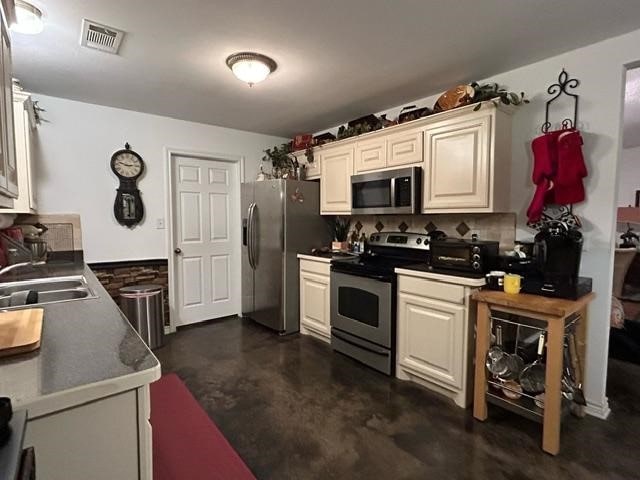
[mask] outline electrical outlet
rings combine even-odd
[[[164,218],[157,218],[156,221],[156,228],[159,229],[164,229],[165,227],[165,222]]]

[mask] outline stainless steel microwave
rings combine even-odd
[[[421,167],[404,168],[356,175],[351,176],[352,196],[352,214],[412,214],[420,212],[420,200],[422,171]]]

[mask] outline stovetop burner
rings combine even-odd
[[[427,264],[429,260],[429,241],[427,235],[412,233],[393,232],[372,234],[369,239],[369,252],[360,255],[353,259],[334,259],[331,263],[333,271],[363,275],[390,276],[394,274],[395,268],[421,263]]]

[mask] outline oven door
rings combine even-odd
[[[331,293],[330,298],[331,326],[335,328],[387,348],[392,348],[392,317],[393,311],[392,286],[391,282],[350,274],[340,273],[332,271],[330,280],[331,286]]]

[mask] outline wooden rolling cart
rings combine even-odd
[[[563,403],[562,386],[566,329],[573,329],[577,346],[577,357],[581,366],[585,366],[587,307],[595,295],[591,293],[575,301],[524,294],[512,295],[499,291],[481,290],[474,293],[472,297],[477,303],[475,370],[474,397],[473,415],[476,419],[482,421],[487,419],[487,401],[542,423],[543,427],[542,450],[555,456],[560,451],[560,429]],[[502,321],[543,332],[546,337],[546,354],[544,404],[543,409],[536,406],[532,396],[524,394],[520,399],[510,399],[488,388],[493,381],[487,373],[485,361],[491,343],[492,323]],[[582,375],[578,367],[578,382],[582,381]],[[513,320],[514,316],[522,319],[522,323]]]

